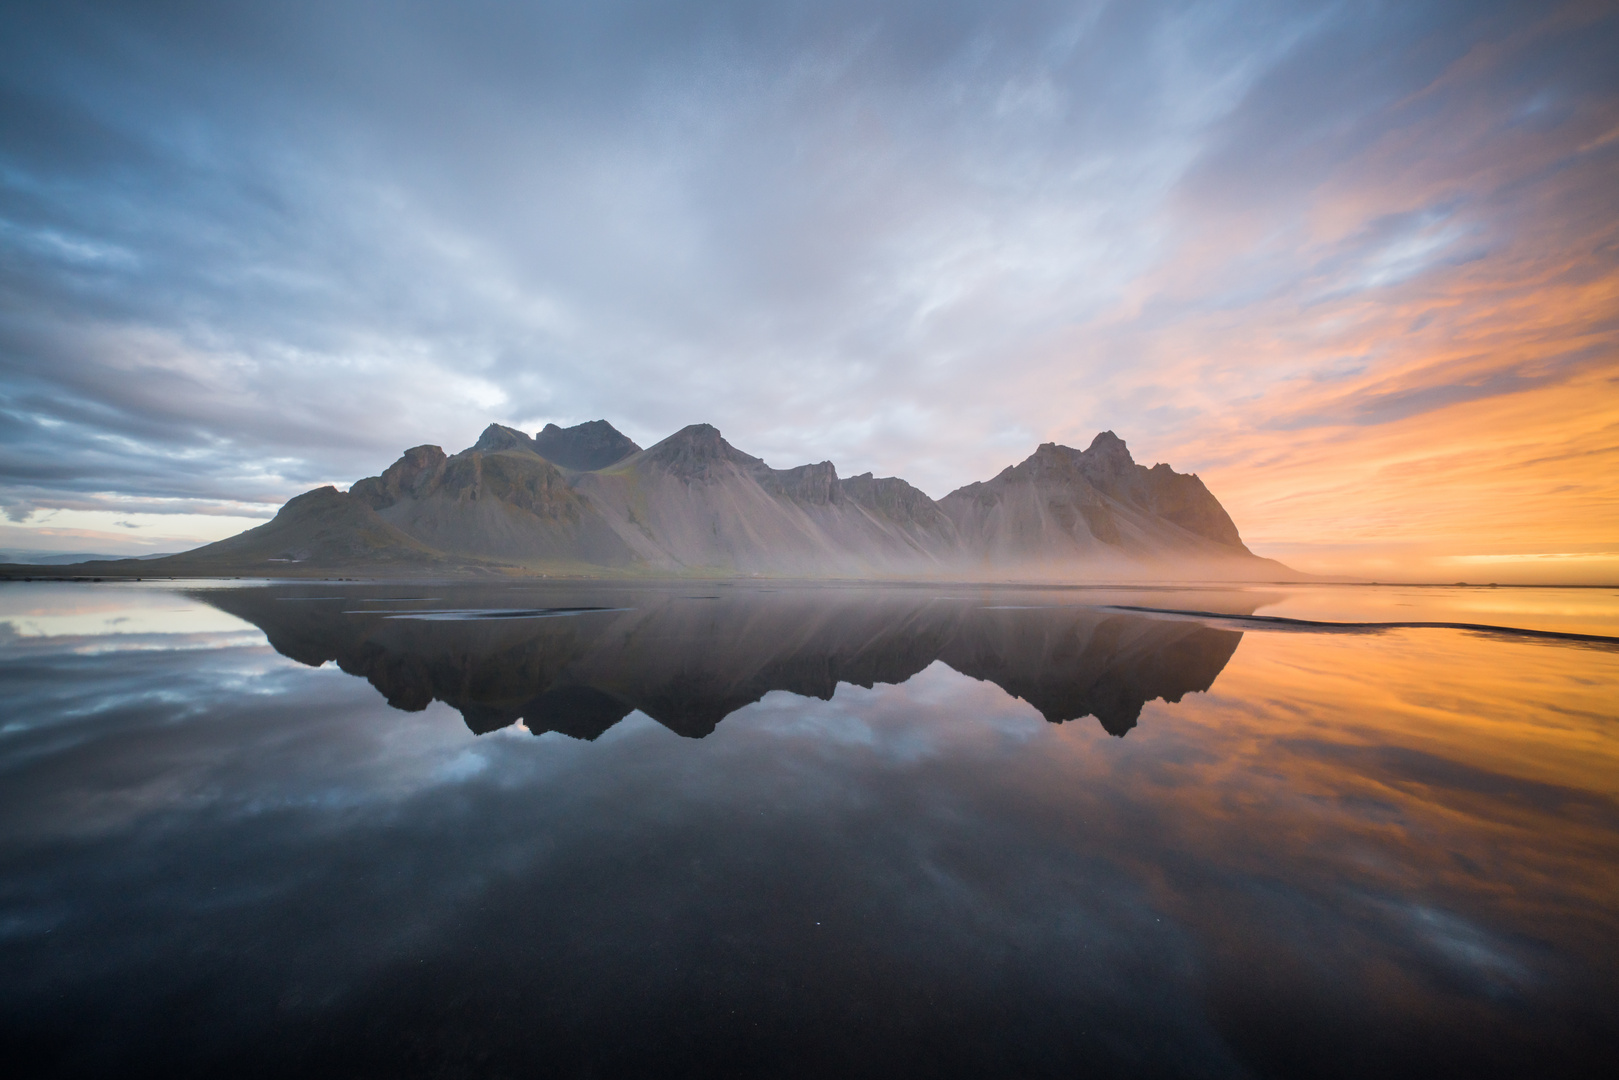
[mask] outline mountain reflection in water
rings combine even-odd
[[[1619,647],[1444,629],[1352,630],[1346,620],[1453,621],[1613,635],[1619,596],[1489,591],[927,589],[923,588],[283,586],[13,583],[0,597],[0,1062],[24,1077],[792,1076],[797,1077],[1604,1077],[1619,1052]],[[1221,612],[1213,623],[1111,611],[1117,605]],[[1246,624],[1218,618],[1279,613],[1335,625]]]
[[[636,709],[684,737],[703,738],[726,716],[776,690],[830,701],[839,682],[863,687],[904,682],[936,661],[1029,702],[1051,723],[1094,715],[1109,734],[1122,736],[1135,726],[1145,702],[1208,690],[1241,641],[1242,632],[1064,604],[971,600],[912,589],[722,590],[722,595],[627,589],[610,593],[612,606],[571,602],[567,591],[548,592],[546,607],[512,608],[512,591],[461,588],[430,599],[388,596],[321,597],[283,588],[199,591],[197,598],[259,626],[279,653],[314,667],[333,660],[342,671],[366,678],[396,708],[416,712],[438,699],[459,710],[473,733],[484,734],[523,721],[528,730],[594,739]]]

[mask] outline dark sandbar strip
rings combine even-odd
[[[1376,632],[1399,629],[1448,629],[1613,646],[1619,646],[1619,637],[1482,624],[1416,621],[1402,622],[1348,622],[1316,621],[1275,616],[1245,615],[1207,611],[1170,609],[1122,605],[1105,605],[1104,610],[1157,614],[1196,618],[1208,618],[1245,623],[1329,632]]]

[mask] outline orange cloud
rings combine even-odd
[[[1610,139],[1619,105],[1585,100],[1557,122],[1537,123],[1522,88],[1503,76],[1516,54],[1579,13],[1468,54],[1425,91],[1395,109],[1396,122],[1354,160],[1340,163],[1297,205],[1233,205],[1228,185],[1189,185],[1175,219],[1188,233],[1174,260],[1136,285],[1108,328],[1141,357],[1136,381],[1177,404],[1182,414],[1144,447],[1147,458],[1194,466],[1230,510],[1252,546],[1311,570],[1430,580],[1619,581],[1619,209],[1619,146]],[[1185,312],[1167,325],[1153,325],[1155,309]]]

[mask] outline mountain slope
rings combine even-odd
[[[171,575],[234,573],[264,574],[293,569],[301,564],[335,569],[373,567],[436,567],[448,564],[445,555],[381,518],[365,501],[328,485],[297,496],[284,505],[271,521],[230,538],[165,559],[129,561],[140,572],[158,576]]]
[[[898,479],[875,480],[868,476],[841,481],[830,461],[779,471],[729,445],[712,425],[693,425],[608,468],[579,476],[576,487],[640,561],[654,567],[671,569],[712,568],[805,575],[882,573],[944,566],[954,549],[954,528],[924,494]]]

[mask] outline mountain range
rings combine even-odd
[[[534,435],[492,423],[473,446],[451,456],[435,445],[413,446],[378,476],[360,479],[346,493],[328,485],[292,498],[269,523],[175,557],[132,564],[94,563],[97,573],[190,576],[201,574],[306,575],[437,572],[546,573],[573,576],[664,575],[757,575],[795,577],[983,578],[1041,580],[1149,578],[1282,579],[1298,575],[1247,550],[1231,517],[1196,475],[1136,464],[1122,439],[1105,430],[1084,451],[1047,442],[1021,463],[935,500],[903,479],[866,474],[841,478],[830,461],[778,470],[734,447],[710,424],[692,424],[645,450],[602,419],[567,428],[550,425]]]

